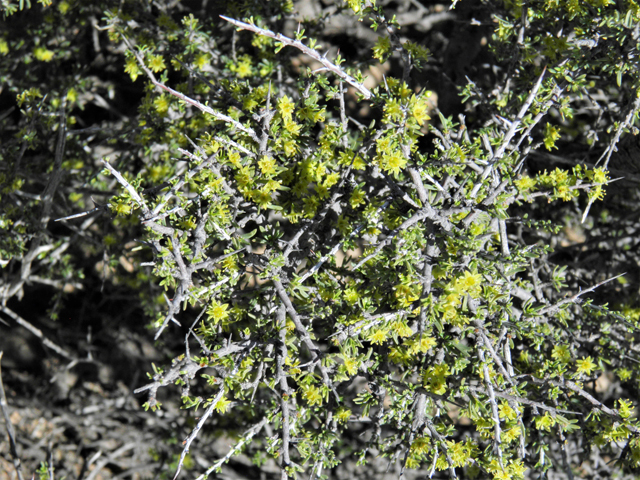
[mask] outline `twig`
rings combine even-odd
[[[143,59],[137,51],[133,47],[126,37],[122,35],[123,40],[129,49],[134,55],[138,63],[145,72],[150,80],[158,89],[166,91],[173,96],[197,108],[203,112],[211,115],[219,120],[232,125],[237,129],[249,135],[253,140],[257,142],[258,138],[255,131],[230,117],[214,110],[198,101],[187,96],[159,82],[151,71],[144,63]]]
[[[432,437],[439,443],[445,454],[446,459],[449,466],[449,474],[452,479],[457,479],[457,475],[453,466],[452,460],[448,452],[448,448],[446,443],[443,437],[439,433],[430,419],[426,417],[425,422]]]
[[[186,150],[179,148],[178,151],[187,156],[194,161],[200,161],[200,163],[195,167],[177,177],[178,179],[169,191],[165,192],[162,198],[152,212],[153,217],[145,220],[149,221],[154,220],[169,200],[171,196],[176,194],[182,187],[182,186],[202,170],[207,169],[216,157],[212,155],[209,159],[203,160],[195,155],[192,154]]]
[[[305,45],[298,40],[291,39],[281,34],[243,22],[224,16],[219,16],[225,20],[239,28],[251,31],[257,34],[271,38],[287,46],[293,46],[320,63],[327,69],[355,88],[368,100],[373,96],[373,93],[367,88],[345,72],[338,66],[329,61],[324,55],[320,55],[317,51]]]
[[[264,426],[268,420],[265,416],[261,421],[256,424],[246,431],[240,441],[237,442],[229,451],[225,456],[209,467],[205,473],[196,478],[196,480],[206,480],[208,476],[219,468],[231,458],[237,452],[241,450]]]
[[[501,241],[501,252],[504,257],[508,257],[510,254],[510,249],[509,251],[507,232],[506,227],[506,223],[504,219],[498,219],[499,232]]]
[[[73,361],[77,361],[76,357],[44,336],[41,330],[37,328],[12,310],[5,306],[0,306],[0,310],[19,324],[28,330],[40,339],[41,339],[43,344],[68,360]]]
[[[509,373],[505,368],[500,358],[495,351],[488,338],[485,332],[484,326],[480,320],[474,322],[474,324],[478,330],[482,338],[483,342],[490,354],[494,361],[498,366],[505,378],[511,385],[515,386],[515,384]]]
[[[483,344],[485,343],[482,337],[477,340],[477,347],[478,357],[481,362],[484,380],[489,398],[489,400],[491,407],[494,424],[494,451],[498,456],[498,461],[501,468],[503,468],[501,444],[501,431],[499,413],[492,383],[488,368],[485,360]]]
[[[279,339],[276,360],[276,374],[280,384],[281,395],[279,397],[282,414],[282,445],[280,451],[282,456],[281,473],[282,480],[287,480],[288,476],[286,470],[290,463],[290,457],[289,446],[291,433],[290,432],[290,420],[288,399],[291,394],[291,390],[288,384],[286,375],[284,371],[284,363],[287,356],[286,333],[286,308],[283,302],[278,309],[277,316],[277,323],[279,330]]]
[[[419,394],[417,399],[415,401],[413,408],[414,412],[412,425],[407,443],[408,447],[406,449],[399,477],[403,477],[407,462],[410,453],[411,447],[415,437],[415,432],[424,425],[426,402],[427,398],[425,394]]]
[[[180,472],[187,454],[188,454],[190,445],[197,436],[202,427],[206,421],[211,415],[217,404],[224,396],[225,392],[225,383],[223,382],[218,393],[215,398],[211,399],[211,404],[185,441],[182,443],[185,445],[181,454],[176,472],[172,480],[176,480]],[[242,358],[242,356],[235,364],[234,369],[229,374],[230,377],[236,374],[239,368]]]
[[[511,140],[514,136],[523,119],[534,100],[541,86],[547,68],[545,67],[518,114],[516,118],[511,124],[509,129],[506,134],[499,147],[493,154],[489,163],[485,168],[479,180],[474,186],[471,192],[470,197],[471,199],[475,198],[482,185],[482,181],[489,175],[493,168],[495,163],[502,157]]]
[[[427,193],[422,180],[420,172],[414,167],[409,167],[408,170],[410,176],[418,194],[418,196],[423,206],[427,202],[428,198]],[[428,175],[430,182],[432,179]]]
[[[600,163],[605,158],[603,169],[607,170],[608,164],[610,160],[612,153],[617,150],[616,146],[623,131],[626,128],[633,123],[634,118],[640,109],[640,97],[634,101],[633,106],[628,113],[624,121],[620,123],[608,147],[596,163],[596,165]],[[584,223],[594,201],[594,199],[590,199],[586,207],[582,217],[581,223]]]
[[[603,281],[585,290],[583,290],[574,295],[559,302],[553,305],[544,308],[539,311],[536,315],[544,315],[550,313],[554,313],[559,310],[561,306],[570,303],[576,303],[579,299],[579,297],[596,289],[601,286],[614,280],[624,275],[627,272],[620,274]]]
[[[71,215],[53,220],[54,222],[65,221],[74,219],[79,218],[90,215],[97,212],[105,210],[108,208],[108,205],[101,205],[103,206],[96,207],[90,210],[83,212]]]
[[[4,353],[0,351],[0,407],[4,416],[5,424],[9,438],[10,444],[10,450],[13,461],[14,467],[16,470],[19,480],[24,480],[22,472],[21,460],[18,454],[16,440],[15,432],[12,424],[10,418],[6,396],[2,380],[1,371],[1,361]]]
[[[138,446],[138,442],[131,442],[124,445],[115,451],[107,457],[102,459],[90,473],[85,480],[93,480],[105,466],[128,451]]]
[[[621,135],[625,129],[632,125],[634,117],[640,109],[640,97],[636,98],[625,119],[618,127],[607,149],[603,153],[596,163],[597,166],[604,158],[604,163],[603,168],[607,169],[611,156],[616,149],[617,144]]]
[[[2,304],[5,304],[7,300],[20,291],[30,275],[33,261],[37,258],[40,245],[44,237],[44,231],[50,219],[54,196],[63,176],[64,171],[61,167],[65,149],[66,141],[66,95],[62,100],[60,107],[60,117],[58,129],[58,136],[55,149],[54,162],[53,168],[42,196],[42,210],[40,216],[40,232],[36,235],[31,244],[27,253],[23,256],[20,271],[20,275],[2,294],[0,299]],[[19,161],[17,159],[16,168]]]
[[[273,282],[277,293],[285,307],[287,312],[292,320],[301,339],[311,354],[316,357],[315,361],[320,360],[321,355],[320,351],[313,342],[306,328],[303,324],[292,303],[289,298],[283,285],[279,280],[274,279]],[[337,400],[339,397],[332,384],[332,382],[325,367],[324,367],[320,361],[319,366],[323,379],[325,385],[332,389]]]
[[[539,385],[550,385],[561,388],[567,388],[578,394],[600,410],[606,414],[618,420],[622,421],[625,419],[622,418],[617,410],[609,408],[575,383],[561,377],[560,380],[540,379],[528,374],[523,376],[527,377],[532,383]],[[625,424],[625,427],[631,432],[635,434],[640,433],[640,428],[630,424]],[[554,409],[560,412],[563,411],[559,409]]]
[[[149,210],[144,201],[140,196],[135,189],[122,175],[121,173],[112,166],[110,164],[107,160],[103,159],[101,161],[103,164],[122,186],[128,191],[130,195],[135,201],[142,210],[145,215],[149,213]]]
[[[212,402],[185,441],[183,451],[182,451],[177,469],[173,479],[174,480],[178,477],[187,454],[188,454],[190,445],[197,436],[203,425],[213,412],[217,403],[221,400],[225,393],[223,385],[214,399],[212,399]]]
[[[175,380],[182,376],[189,379],[194,378],[196,373],[200,370],[206,367],[201,367],[199,363],[195,362],[189,358],[185,358],[171,367],[167,372],[162,375],[158,375],[154,376],[154,382],[148,384],[133,391],[136,394],[149,390],[149,403],[154,404],[158,388],[174,384]],[[212,352],[218,359],[246,349],[252,349],[255,345],[254,341],[249,340],[237,343],[229,343],[221,348]]]
[[[399,232],[407,229],[418,222],[426,218],[440,224],[445,231],[450,231],[453,227],[453,226],[447,217],[449,212],[445,210],[438,212],[427,203],[411,217],[403,222],[400,226],[393,230],[376,248],[371,254],[361,260],[357,265],[352,268],[352,271],[355,271],[378,254],[384,247],[388,245]]]
[[[495,390],[494,389],[494,394],[496,397],[522,404],[529,405],[547,411],[554,413],[563,413],[577,415],[581,415],[583,413],[551,407],[542,403],[533,400],[508,394]],[[471,391],[481,393],[487,395],[486,389],[469,385],[467,388]]]

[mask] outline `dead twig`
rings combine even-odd
[[[476,197],[482,186],[482,181],[486,179],[493,169],[496,162],[502,158],[511,140],[515,135],[527,112],[534,100],[541,86],[546,70],[546,66],[542,72],[537,81],[513,122],[510,123],[510,127],[501,143],[499,147],[492,156],[490,161],[470,193],[470,198],[472,199]]]
[[[93,480],[100,472],[106,465],[112,462],[117,458],[123,455],[123,454],[139,445],[137,442],[129,442],[116,450],[110,455],[102,459],[90,473],[85,480]]]
[[[288,384],[286,375],[284,369],[285,358],[287,357],[286,332],[286,308],[284,304],[281,304],[277,311],[278,325],[280,329],[279,334],[278,350],[276,360],[276,373],[279,380],[281,393],[280,398],[280,402],[282,414],[282,445],[280,451],[282,456],[281,473],[282,480],[287,480],[288,476],[286,469],[291,463],[289,450],[291,433],[289,405],[288,400],[291,396],[292,392]]]
[[[42,331],[23,318],[12,310],[5,306],[0,306],[0,310],[15,321],[40,339],[44,345],[68,360],[74,362],[78,360],[75,356],[45,337]]]
[[[21,464],[22,463],[17,451],[16,436],[13,426],[11,422],[6,397],[1,374],[1,361],[4,353],[0,350],[0,408],[2,411],[5,422],[5,424],[9,438],[10,446],[10,450],[13,461],[19,480],[24,480]]]
[[[196,478],[196,480],[204,480],[212,473],[218,469],[247,444],[251,441],[251,440],[264,426],[268,420],[265,416],[263,419],[245,432],[242,437],[229,451],[225,456],[209,467],[205,473]]]
[[[20,271],[20,276],[0,293],[0,302],[5,305],[7,300],[17,294],[21,297],[22,288],[31,273],[33,261],[35,260],[40,252],[39,248],[45,236],[44,231],[50,219],[54,196],[61,181],[65,170],[61,168],[66,142],[66,95],[62,100],[60,107],[60,116],[58,128],[58,135],[55,148],[54,161],[54,165],[47,184],[44,191],[41,196],[42,204],[42,208],[40,216],[40,233],[36,235],[31,244],[27,253],[23,256]],[[18,165],[19,159],[15,165]]]
[[[323,379],[324,384],[332,390],[336,398],[339,399],[339,396],[336,391],[330,378],[326,368],[322,364],[320,360],[322,354],[311,338],[306,328],[303,324],[292,303],[286,292],[284,287],[280,280],[273,280],[276,291],[286,310],[293,322],[296,330],[301,339],[311,354],[315,357],[314,362],[318,362],[320,371]]]
[[[237,129],[249,135],[254,141],[259,142],[258,137],[255,131],[230,117],[219,112],[184,94],[166,86],[157,80],[151,70],[146,66],[142,57],[135,49],[126,37],[122,34],[122,38],[124,42],[135,57],[138,63],[149,79],[159,90],[163,90],[175,97],[197,108],[203,112],[213,116],[217,119],[231,125]]]
[[[373,94],[369,89],[359,82],[353,77],[349,75],[338,66],[329,61],[326,57],[315,50],[305,45],[300,40],[294,40],[283,35],[270,30],[264,29],[248,23],[243,22],[224,16],[219,16],[223,19],[241,29],[251,31],[257,34],[271,38],[281,43],[286,46],[292,46],[296,48],[320,63],[328,70],[335,74],[347,83],[355,88],[368,100],[372,98]]]
[[[599,287],[616,279],[626,274],[626,272],[605,280],[587,289],[581,291],[572,296],[561,301],[553,305],[544,308],[537,313],[539,315],[544,315],[557,312],[561,306],[570,303],[577,303],[581,296],[593,291]]]
[[[191,433],[184,442],[184,447],[180,457],[178,467],[173,478],[174,480],[178,477],[187,454],[188,454],[190,445],[196,437],[204,424],[211,415],[217,404],[221,400],[224,395],[224,386],[222,386],[215,398],[211,399],[211,405],[207,409],[194,428]]]

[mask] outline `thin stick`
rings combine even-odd
[[[292,303],[286,292],[284,287],[280,280],[275,280],[274,278],[273,283],[277,293],[286,308],[286,311],[293,322],[296,330],[302,341],[310,352],[310,354],[314,356],[313,362],[317,361],[325,385],[331,389],[337,399],[339,398],[326,369],[320,360],[322,354],[318,347],[313,342],[306,328],[303,324]]]
[[[500,159],[501,159],[511,140],[515,135],[517,130],[534,100],[542,84],[543,79],[546,72],[546,66],[542,72],[537,81],[519,112],[517,116],[511,124],[509,129],[497,151],[493,155],[489,163],[483,172],[480,179],[471,191],[471,198],[475,198],[482,185],[482,181],[489,175],[492,170],[495,163]]]
[[[574,303],[578,301],[580,296],[595,290],[599,287],[616,279],[626,274],[626,272],[610,278],[599,283],[585,290],[583,290],[574,295],[559,302],[558,303],[544,308],[538,312],[538,315],[544,315],[550,313],[554,313],[559,310],[562,305],[569,303]]]
[[[119,448],[107,457],[102,459],[96,466],[87,477],[86,480],[92,480],[97,477],[101,470],[107,465],[113,462],[117,458],[121,456],[128,451],[133,449],[138,446],[138,442],[129,442]]]
[[[266,417],[245,432],[242,438],[230,449],[228,453],[214,464],[208,468],[206,472],[199,476],[196,480],[205,480],[210,474],[218,469],[225,463],[237,452],[241,450],[244,446],[250,442],[253,437],[260,431],[267,422],[267,418]]]
[[[174,480],[178,477],[187,454],[188,454],[190,445],[197,436],[202,427],[207,420],[213,412],[217,403],[221,400],[224,395],[224,387],[221,387],[218,393],[199,421],[185,441],[185,445],[181,454],[178,467],[174,476],[173,479]]]
[[[166,91],[173,96],[201,110],[202,112],[207,113],[213,116],[217,119],[233,125],[237,129],[251,136],[252,139],[258,142],[258,138],[254,130],[243,125],[239,122],[228,116],[214,110],[198,101],[187,96],[182,93],[164,85],[157,80],[149,68],[144,64],[144,60],[140,55],[133,47],[127,38],[123,34],[122,39],[133,54],[141,67],[147,75],[149,79],[158,89]]]
[[[278,350],[276,358],[276,372],[279,379],[281,393],[280,398],[280,402],[282,414],[282,444],[280,451],[282,456],[281,471],[281,476],[282,480],[287,480],[288,476],[286,469],[290,466],[290,439],[291,435],[290,416],[288,400],[292,392],[288,384],[286,375],[284,369],[284,363],[287,356],[286,335],[286,307],[283,302],[278,309],[277,317],[279,329],[279,339]]]
[[[286,46],[293,46],[320,63],[327,69],[355,88],[363,95],[367,101],[374,95],[371,91],[353,77],[349,75],[339,67],[329,61],[326,57],[315,50],[305,45],[298,40],[294,40],[278,33],[243,22],[224,16],[219,16],[223,19],[239,28],[253,32],[257,34],[271,38],[281,43]]]
[[[41,330],[40,330],[12,310],[5,306],[0,306],[0,310],[36,336],[41,339],[43,344],[68,360],[73,361],[77,361],[76,357],[44,336]]]
[[[55,194],[62,179],[64,171],[61,167],[64,155],[66,142],[66,97],[64,97],[60,106],[60,114],[58,136],[55,149],[54,162],[52,171],[44,191],[41,196],[42,202],[42,208],[40,216],[40,233],[36,235],[31,244],[29,250],[22,258],[19,277],[6,289],[1,299],[3,304],[18,292],[21,299],[23,286],[31,273],[33,263],[36,259],[38,254],[38,250],[42,242],[45,237],[44,232],[50,219]],[[17,167],[19,161],[14,165]]]
[[[17,452],[17,447],[15,439],[15,432],[11,422],[4,388],[1,373],[1,361],[4,353],[0,350],[0,408],[3,414],[7,431],[9,436],[10,446],[10,451],[13,459],[13,463],[17,473],[19,480],[25,480],[22,473],[21,460]]]
[[[487,364],[485,360],[483,345],[484,342],[482,337],[478,339],[477,346],[477,353],[482,366],[482,370],[487,392],[488,393],[494,424],[494,435],[493,450],[497,454],[500,467],[503,468],[501,444],[501,428],[500,424],[499,411],[495,397],[492,383]]]
[[[102,159],[101,161],[103,164],[122,186],[128,191],[130,195],[136,202],[140,207],[146,215],[149,211],[147,205],[137,192],[133,186],[120,174],[120,172],[110,165],[108,161]]]

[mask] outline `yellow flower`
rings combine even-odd
[[[278,100],[278,110],[281,116],[285,119],[291,120],[291,118],[295,105],[286,95]]]
[[[423,334],[421,338],[419,334],[416,337],[406,341],[405,343],[409,348],[409,353],[414,354],[420,353],[424,353],[428,352],[431,348],[436,346],[437,344],[436,340],[429,336]]]
[[[392,330],[400,337],[409,337],[413,334],[413,330],[409,327],[405,321],[399,320],[391,325]]]
[[[428,104],[427,99],[422,97],[418,98],[414,95],[412,98],[411,103],[413,106],[411,110],[412,115],[416,120],[421,127],[425,123],[423,122],[430,120],[428,113]]]
[[[524,175],[514,182],[516,186],[520,192],[532,190],[536,185],[536,180],[532,178],[527,175]]]
[[[455,283],[454,290],[459,293],[465,293],[469,294],[472,298],[476,298],[480,295],[481,291],[481,286],[482,277],[480,274],[467,271],[463,276],[457,279]]]
[[[514,427],[510,429],[502,432],[501,438],[502,442],[507,443],[509,443],[516,439],[520,437],[521,433],[520,427]]]
[[[357,373],[359,366],[359,364],[356,358],[345,356],[343,360],[346,371],[351,375],[355,375]]]
[[[553,426],[554,426],[556,422],[554,418],[550,416],[547,411],[543,416],[539,416],[535,417],[535,425],[538,430],[543,430],[550,431]]]
[[[430,449],[431,443],[430,437],[418,437],[412,442],[410,449],[411,454],[422,455],[428,453]]]
[[[381,344],[385,341],[386,341],[388,333],[387,330],[381,329],[377,329],[370,334],[368,339],[371,343],[376,344]]]
[[[352,207],[352,208],[356,208],[357,206],[365,203],[365,192],[358,188],[353,191],[350,198],[350,203]]]
[[[382,165],[383,170],[390,172],[396,175],[406,166],[407,160],[403,153],[400,151],[395,151],[391,154],[382,157]]]
[[[389,358],[393,363],[398,364],[403,364],[407,365],[412,361],[412,356],[406,349],[398,347],[391,347],[389,351]]]
[[[261,160],[258,162],[258,166],[261,172],[265,175],[274,175],[276,172],[275,168],[276,164],[276,160],[270,157],[263,156]]]
[[[337,173],[334,172],[327,175],[325,181],[324,180],[324,185],[325,187],[330,188],[337,183],[340,177],[341,176]]]
[[[65,15],[70,8],[70,4],[66,1],[63,1],[58,5],[58,9],[62,15]]]
[[[214,408],[218,413],[224,414],[228,409],[231,403],[227,398],[223,396],[215,405]]]
[[[37,60],[41,61],[48,62],[52,60],[54,56],[54,52],[43,47],[37,47],[34,51],[34,56],[35,56]]]
[[[571,359],[571,355],[568,346],[564,345],[554,345],[552,352],[552,357],[557,360],[561,362],[567,364]]]
[[[323,402],[322,393],[320,389],[313,385],[302,386],[303,393],[303,397],[311,407],[312,406],[316,405],[321,406]]]
[[[384,36],[380,36],[377,41],[375,46],[373,48],[373,57],[377,59],[382,63],[384,62],[391,51],[391,43],[388,37]]]
[[[346,423],[349,419],[351,415],[352,411],[343,407],[340,407],[336,413],[337,420],[341,423]]]
[[[154,99],[154,106],[156,110],[159,114],[164,114],[168,111],[169,107],[169,101],[165,95],[160,95]]]
[[[238,58],[237,64],[232,65],[230,69],[236,73],[237,73],[240,78],[245,78],[252,75],[252,64],[251,57],[247,55],[244,55]]]
[[[597,168],[592,171],[591,177],[592,175],[592,180],[594,183],[601,184],[607,182],[608,178],[608,171],[602,168]]]
[[[360,296],[356,288],[350,287],[344,291],[344,297],[347,302],[349,305],[353,305],[357,302],[360,297]]]
[[[576,362],[577,366],[577,373],[583,373],[586,375],[590,375],[593,370],[597,368],[597,365],[595,364],[590,356],[582,359]]]
[[[209,55],[205,53],[197,55],[194,61],[195,66],[200,70],[203,70],[207,65],[209,61]]]
[[[503,402],[499,407],[499,417],[503,419],[514,420],[517,416],[517,412],[510,406],[505,402]]]
[[[66,99],[71,103],[73,103],[77,101],[77,92],[74,88],[70,88],[67,92]]]
[[[445,363],[440,365],[432,366],[425,370],[423,374],[423,384],[430,392],[437,394],[444,394],[447,388],[446,377],[450,375],[449,368]]]
[[[134,81],[135,82],[137,78],[141,73],[141,71],[135,59],[136,58],[131,57],[129,58],[128,58],[125,64],[125,72],[129,74],[133,82]]]
[[[150,55],[149,60],[149,66],[151,70],[155,73],[157,73],[165,69],[166,67],[163,57],[160,55]]]
[[[289,158],[297,153],[299,147],[297,143],[292,140],[288,140],[283,143],[283,148],[285,153]]]
[[[317,196],[321,199],[325,199],[329,196],[329,192],[326,186],[324,185],[317,185],[316,188],[316,192]]]
[[[208,307],[207,312],[208,316],[213,319],[216,324],[228,318],[229,314],[228,310],[229,306],[228,304],[222,304],[215,301]]]
[[[511,462],[508,467],[508,470],[511,475],[510,476],[511,480],[516,480],[524,478],[524,474],[528,468],[523,464],[522,460],[518,459]]]
[[[257,189],[252,191],[251,195],[253,200],[258,206],[262,208],[266,208],[271,202],[272,198],[269,192],[261,189]]]
[[[285,119],[284,128],[285,130],[293,136],[298,136],[301,130],[302,126],[293,121],[289,119]]]

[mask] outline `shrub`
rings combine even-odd
[[[566,233],[580,224],[626,261],[635,258],[630,242],[610,238],[625,212],[618,201],[601,207],[619,139],[633,129],[640,109],[638,70],[625,60],[637,56],[639,11],[636,3],[506,2],[456,6],[466,28],[486,32],[489,49],[478,50],[479,37],[454,30],[445,51],[433,40],[405,39],[393,13],[372,2],[351,0],[341,7],[379,34],[369,56],[349,60],[327,53],[307,31],[321,35],[325,18],[304,23],[289,37],[282,34],[293,5],[285,1],[232,10],[218,22],[166,10],[136,17],[133,4],[107,11],[103,26],[114,43],[126,46],[124,69],[133,82],[146,82],[134,143],[136,161],[105,159],[101,180],[113,175],[122,188],[109,202],[110,213],[121,221],[140,220],[147,248],[145,266],[166,293],[168,307],[161,312],[151,296],[145,299],[157,340],[184,325],[186,351],[150,376],[153,382],[136,391],[149,393],[146,409],[160,409],[157,393],[162,386],[179,385],[184,407],[203,412],[184,444],[180,465],[203,427],[237,437],[235,446],[204,473],[216,472],[233,455],[244,452],[261,465],[263,451],[278,461],[284,479],[303,473],[318,478],[351,457],[364,466],[379,456],[400,468],[467,477],[519,478],[556,471],[572,476],[591,472],[603,458],[614,459],[617,471],[635,470],[640,457],[634,414],[638,366],[635,356],[638,315],[618,263],[601,268],[549,256],[571,245]],[[456,83],[461,91],[460,116],[447,116],[434,107]],[[363,66],[385,62],[397,66],[375,86],[366,86]],[[593,293],[619,284],[614,311]],[[428,72],[452,84],[429,87]],[[460,63],[462,52],[472,61],[487,60],[487,66]],[[313,67],[301,66],[300,53],[314,61]],[[434,53],[444,63],[429,69]],[[605,101],[621,107],[603,108]]]

